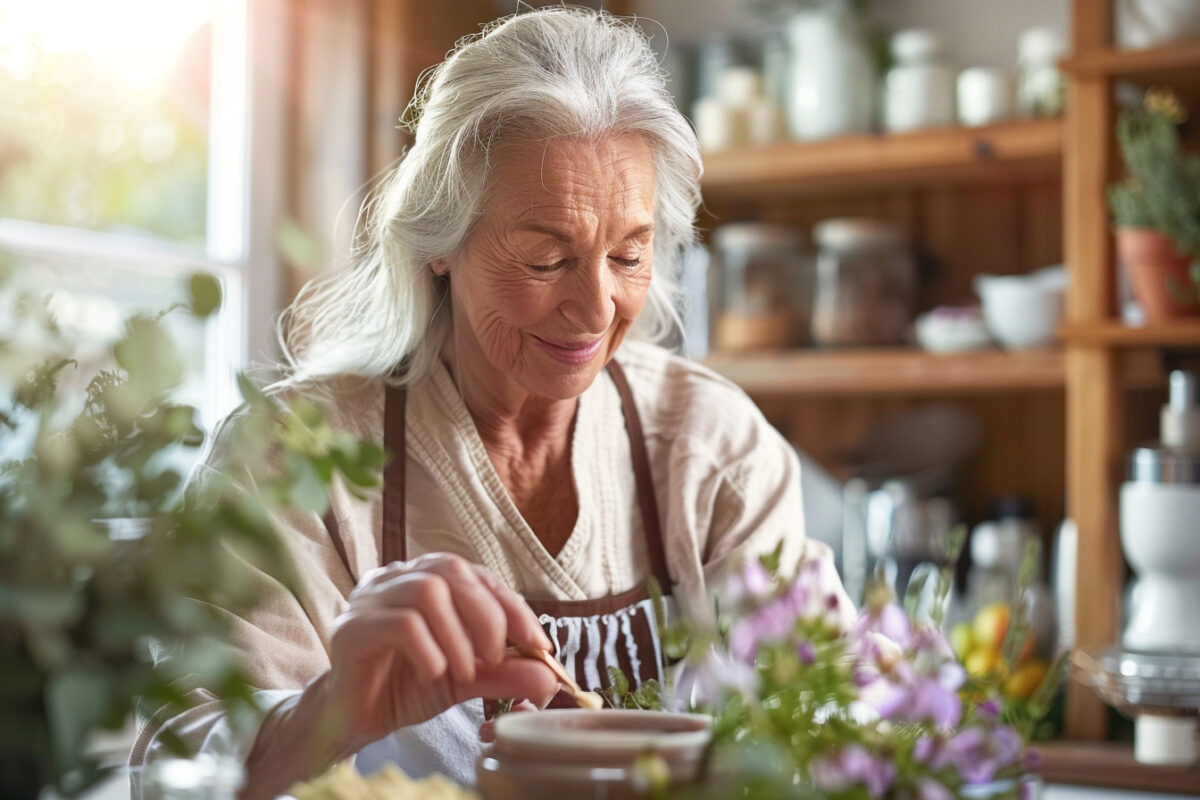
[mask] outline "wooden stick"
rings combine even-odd
[[[514,651],[521,656],[538,660],[547,665],[555,674],[564,690],[568,692],[581,708],[598,710],[604,706],[603,698],[597,693],[583,690],[573,679],[558,660],[547,651],[539,649],[531,650],[519,648],[509,648],[510,651]]]

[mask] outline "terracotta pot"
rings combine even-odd
[[[1152,229],[1144,228],[1119,228],[1116,235],[1117,253],[1125,267],[1134,295],[1143,307],[1148,322],[1161,321],[1179,317],[1200,315],[1200,299],[1189,275],[1191,257],[1180,253],[1171,239]],[[1169,281],[1191,297],[1190,302],[1178,297],[1169,290]]]

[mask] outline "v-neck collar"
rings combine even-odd
[[[507,523],[510,529],[556,583],[573,595],[583,599],[586,595],[573,574],[580,554],[586,547],[588,538],[596,533],[592,492],[581,490],[578,477],[590,472],[582,461],[588,453],[594,453],[597,437],[594,397],[595,382],[578,397],[571,435],[571,477],[577,497],[578,513],[571,532],[556,557],[549,552],[520,512],[507,488],[499,477],[462,396],[444,364],[438,361],[431,376],[441,406],[449,416],[455,433],[460,439],[470,460],[470,465],[481,483],[492,506]],[[607,372],[601,372],[596,381],[607,380]]]

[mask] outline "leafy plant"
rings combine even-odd
[[[317,405],[295,404],[285,408],[244,379],[239,381],[246,406],[230,442],[250,469],[265,472],[268,454],[282,464],[254,495],[226,480],[215,480],[185,492],[183,470],[204,440],[193,407],[170,401],[186,371],[159,316],[133,316],[110,351],[113,363],[78,388],[74,343],[63,334],[40,297],[16,296],[4,316],[13,323],[0,330],[0,670],[0,698],[5,712],[0,722],[0,796],[33,796],[48,782],[67,795],[78,794],[104,773],[85,748],[94,731],[121,728],[139,699],[149,708],[184,709],[188,689],[205,687],[228,702],[234,721],[254,712],[251,688],[226,648],[218,646],[227,629],[213,608],[244,611],[256,601],[251,574],[256,567],[288,579],[288,567],[271,515],[286,506],[324,511],[327,487],[336,474],[357,490],[375,485],[384,457],[381,447],[332,432]],[[210,275],[190,279],[188,313],[203,319],[220,305],[220,286]],[[166,734],[163,742],[183,753],[182,743]]]
[[[1117,119],[1116,134],[1128,171],[1127,178],[1109,188],[1109,201],[1117,226],[1151,228],[1172,240],[1180,252],[1192,257],[1190,275],[1195,289],[1200,289],[1200,155],[1183,153],[1177,126],[1186,120],[1186,113],[1175,96],[1166,90],[1150,90],[1146,95],[1142,108],[1122,110]]]
[[[691,629],[686,667],[669,693],[673,707],[705,712],[714,716],[710,782],[683,790],[681,797],[816,798],[842,800],[869,798],[954,798],[968,785],[1018,777],[1031,765],[1025,742],[1063,677],[1061,662],[1027,705],[1013,706],[1001,702],[998,678],[969,679],[940,630],[940,612],[949,586],[952,565],[926,576],[934,589],[927,603],[923,586],[910,587],[904,611],[884,584],[872,584],[859,619],[848,625],[831,565],[824,562],[802,563],[791,578],[780,573],[777,552],[746,565],[724,588],[725,608],[718,610],[716,626]],[[1011,657],[1016,658],[1025,622],[1013,621]]]

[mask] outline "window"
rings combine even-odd
[[[133,311],[158,311],[183,298],[185,275],[202,269],[220,277],[226,293],[222,313],[200,330],[182,314],[167,316],[192,370],[180,398],[198,405],[208,428],[237,401],[235,374],[252,358],[263,357],[277,286],[270,234],[278,205],[280,124],[282,93],[277,89],[282,53],[271,15],[281,13],[281,3],[244,0],[0,0],[0,247],[16,256],[19,279],[10,287],[52,292],[52,306],[61,321],[93,341],[111,340],[119,331],[119,320]]]

